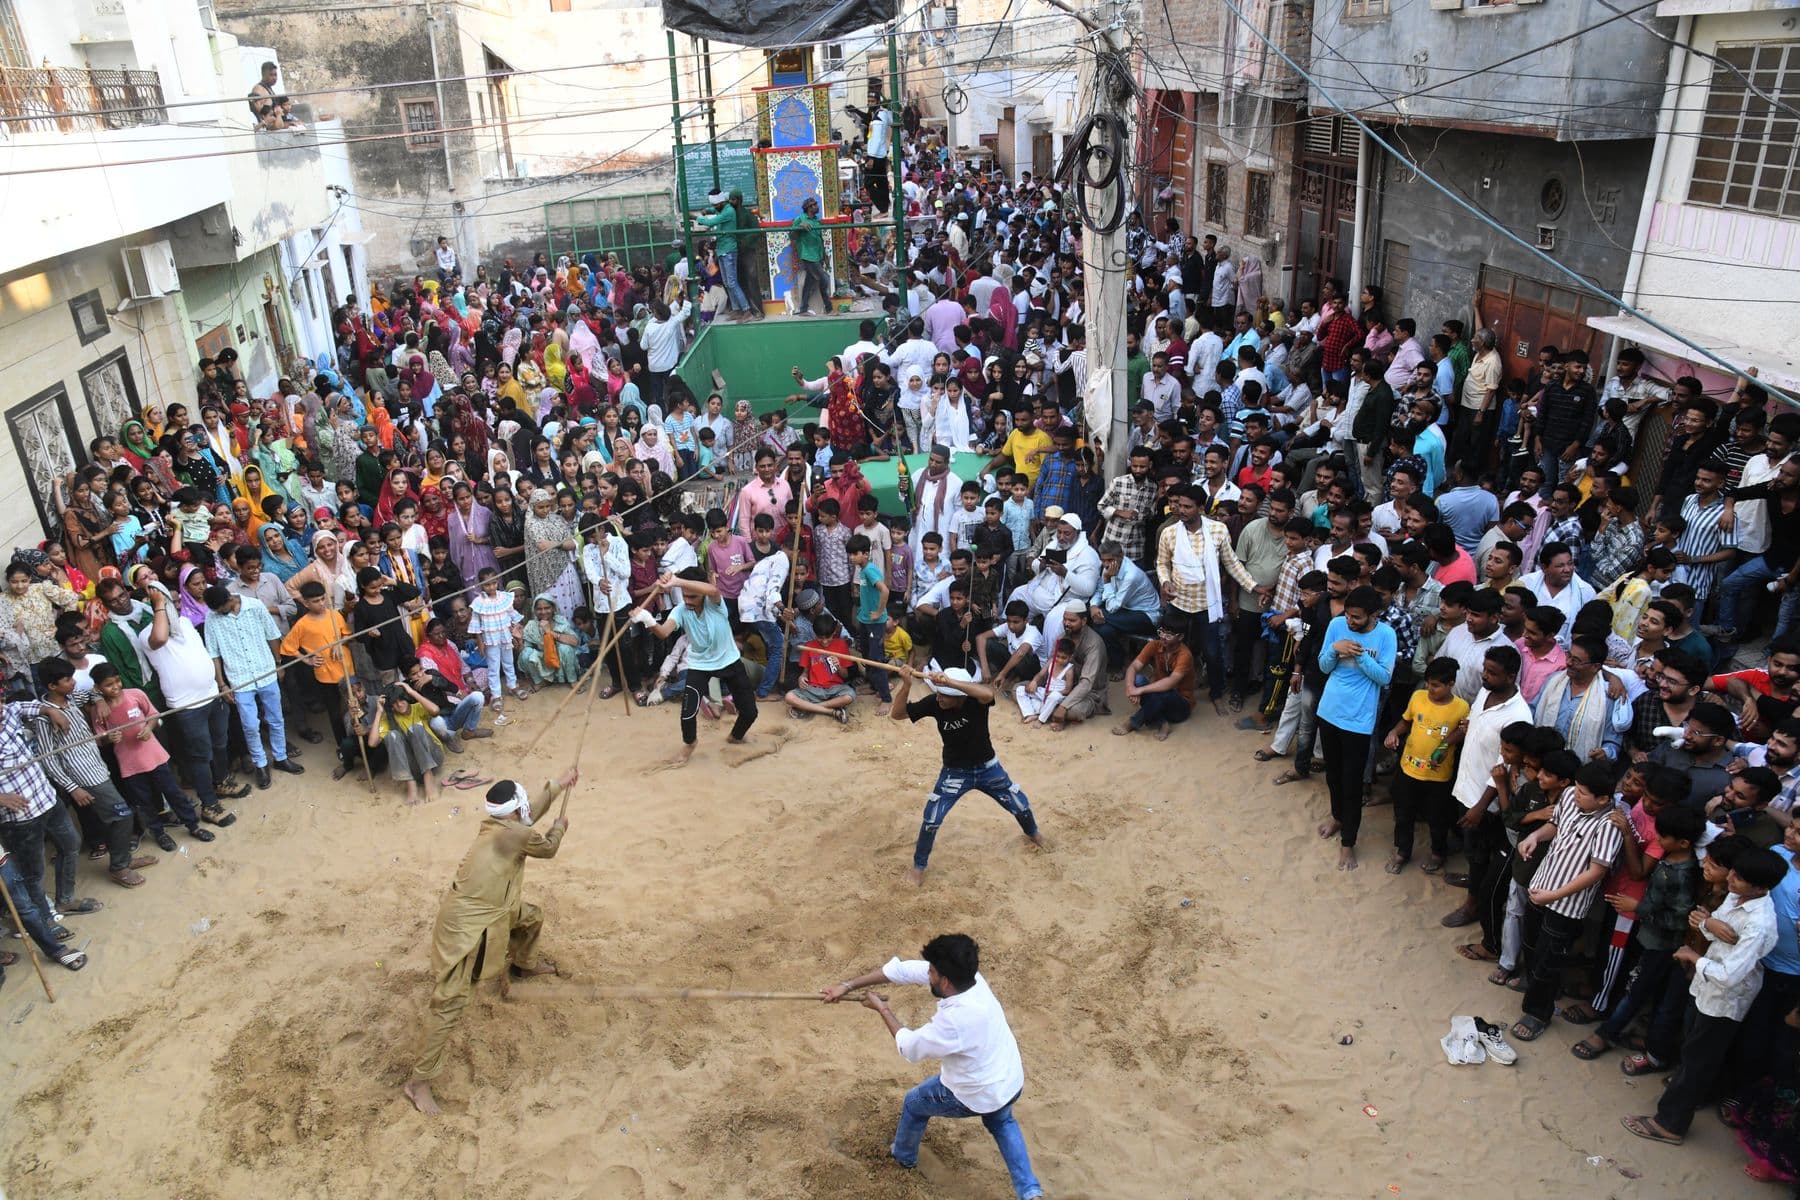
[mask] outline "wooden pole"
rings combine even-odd
[[[9,888],[5,884],[4,880],[0,878],[0,893],[4,894],[5,902],[13,920],[23,935],[23,940],[35,971],[50,1003],[55,1004],[56,998],[43,969],[35,942],[25,928]]]
[[[602,657],[596,657],[595,661],[578,679],[552,712],[550,719],[527,746],[525,753],[528,757],[555,727],[564,710],[581,691],[584,685],[590,684],[602,661]]]
[[[818,992],[803,992],[626,986],[566,985],[548,985],[541,991],[554,987],[557,994],[594,1001],[626,999],[639,1000],[713,1001],[801,1001],[822,1002]]]
[[[366,731],[361,728],[362,720],[361,716],[356,710],[354,694],[350,687],[350,677],[347,673],[341,683],[345,693],[346,712],[350,714],[360,755],[363,763],[366,782],[371,795],[377,791],[367,752]]]

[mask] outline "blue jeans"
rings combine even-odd
[[[252,763],[257,769],[268,766],[268,753],[263,745],[259,720],[267,725],[269,733],[269,750],[273,751],[276,761],[285,761],[287,757],[284,722],[279,685],[273,677],[256,688],[241,687],[234,689],[232,694],[241,720]]]
[[[47,911],[42,908],[14,862],[10,858],[0,863],[0,877],[18,912],[23,931],[38,947],[41,953],[53,961],[59,961],[64,951],[55,939]]]
[[[461,735],[477,728],[485,703],[485,696],[481,691],[475,691],[466,696],[449,713],[442,713],[430,722],[432,729],[442,739],[454,735]]]
[[[1192,712],[1192,705],[1183,697],[1178,689],[1140,694],[1138,711],[1131,716],[1128,723],[1135,729],[1164,722],[1173,725],[1186,721]],[[1139,672],[1134,676],[1136,685],[1141,688],[1153,682],[1146,674]]]
[[[749,310],[751,305],[740,285],[738,275],[738,251],[719,249],[717,256],[729,300],[730,307],[734,310]]]
[[[1123,665],[1126,659],[1124,639],[1128,637],[1153,638],[1156,634],[1156,616],[1136,610],[1122,609],[1106,614],[1106,620],[1092,626],[1106,647],[1110,669],[1117,669]]]
[[[1017,1096],[993,1113],[978,1114],[961,1103],[941,1081],[936,1075],[908,1091],[891,1148],[892,1157],[903,1167],[911,1170],[916,1164],[919,1146],[929,1120],[933,1117],[958,1118],[978,1117],[996,1141],[1019,1200],[1031,1200],[1042,1195],[1042,1189],[1032,1170],[1022,1131],[1013,1115]]]
[[[990,796],[1015,817],[1026,836],[1036,837],[1038,828],[1027,797],[1013,782],[995,758],[976,768],[943,767],[927,800],[915,848],[914,867],[922,871],[926,868],[938,829],[957,802],[969,791],[978,790]]]
[[[1739,620],[1746,610],[1753,612],[1756,606],[1753,592],[1758,588],[1783,577],[1785,572],[1772,569],[1765,556],[1758,556],[1742,564],[1727,577],[1721,587],[1717,624],[1735,636],[1740,630]],[[1800,589],[1790,588],[1781,595],[1776,628],[1770,640],[1780,639],[1788,632],[1800,607]]]
[[[877,662],[887,661],[884,645],[885,633],[883,625],[858,625],[858,646],[861,656]],[[891,702],[888,672],[868,667],[865,673],[878,699],[883,703]]]
[[[45,813],[25,821],[0,823],[0,843],[12,855],[23,887],[14,900],[21,900],[26,894],[48,919],[56,909],[43,889],[46,848],[48,844],[55,867],[55,890],[58,903],[65,906],[74,902],[76,871],[80,860],[81,836],[65,803],[60,800]]]
[[[777,621],[758,621],[750,623],[762,639],[767,650],[767,667],[761,684],[756,693],[758,699],[766,699],[778,685],[784,673],[785,662],[784,657],[786,647],[781,626]]]

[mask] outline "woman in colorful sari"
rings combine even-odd
[[[284,584],[306,566],[304,561],[294,555],[281,524],[272,522],[263,524],[258,531],[256,543],[263,556],[263,568]]]
[[[441,486],[433,485],[420,487],[420,502],[419,523],[425,530],[428,538],[448,536],[449,506],[445,489]]]
[[[404,470],[397,469],[390,472],[384,477],[374,510],[373,519],[377,527],[396,520],[395,505],[405,498],[418,503],[419,497],[413,486],[410,475]]]
[[[447,519],[450,556],[465,580],[477,579],[482,568],[498,567],[489,532],[491,511],[476,501],[473,488],[468,483],[458,483],[454,489],[452,506]]]
[[[549,594],[539,594],[534,601],[532,618],[525,623],[523,630],[524,644],[519,656],[519,668],[533,686],[539,688],[552,684],[573,684],[579,679],[579,635]]]
[[[264,500],[278,495],[268,484],[263,470],[252,462],[231,480],[235,495],[249,502],[252,515],[246,529],[246,534],[253,535],[267,518],[264,507]],[[280,497],[285,504],[286,497]]]
[[[569,382],[568,370],[563,347],[555,342],[551,342],[544,348],[544,370],[545,378],[550,387],[563,391],[568,390]]]
[[[532,492],[524,522],[524,546],[527,553],[526,570],[530,593],[534,595],[547,595],[555,601],[559,610],[571,612],[582,603],[584,598],[575,563],[578,543],[574,526],[556,510],[553,494],[546,488],[538,488]]]
[[[143,420],[133,418],[125,422],[120,435],[120,445],[127,462],[141,473],[158,452],[155,442]]]

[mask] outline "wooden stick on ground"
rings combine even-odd
[[[818,992],[802,992],[651,987],[559,984],[553,986],[558,994],[594,1001],[621,999],[644,1000],[712,1001],[804,1001],[821,1002]]]
[[[525,755],[529,757],[546,736],[554,729],[564,710],[580,692],[584,684],[591,684],[603,660],[603,654],[582,674],[552,712],[551,716],[526,748]]]
[[[9,888],[5,885],[4,880],[0,878],[0,893],[4,894],[5,902],[13,920],[23,936],[24,943],[35,971],[50,1003],[55,1004],[56,998],[43,969],[35,942],[25,928]]]
[[[351,718],[369,792],[375,794],[377,789],[367,754],[366,730],[360,728],[362,719],[355,711],[354,694],[351,689],[348,673],[340,683],[344,689],[346,712]]]

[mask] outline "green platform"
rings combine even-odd
[[[810,379],[824,375],[825,361],[859,339],[859,324],[873,315],[865,313],[828,317],[773,317],[751,322],[706,325],[675,370],[702,402],[715,388],[712,376],[715,369],[726,379],[727,415],[739,398],[748,399],[759,416],[778,407],[797,390],[790,371],[797,365]],[[886,322],[877,316],[878,339]]]
[[[727,415],[739,399],[749,399],[757,416],[780,407],[797,390],[790,371],[796,365],[811,379],[824,373],[824,361],[858,340],[860,323],[871,315],[858,313],[844,316],[767,318],[763,321],[709,325],[703,330],[676,368],[676,373],[701,400],[715,390],[712,374],[716,370],[724,377]],[[863,470],[886,514],[901,512],[896,483],[897,460],[864,463]],[[977,453],[956,454],[952,469],[964,480],[975,478],[988,460]],[[790,423],[797,427],[815,419],[813,410],[798,407],[790,412]],[[927,467],[927,455],[907,455],[907,467],[916,476]],[[879,338],[886,327],[882,318],[876,318]]]

